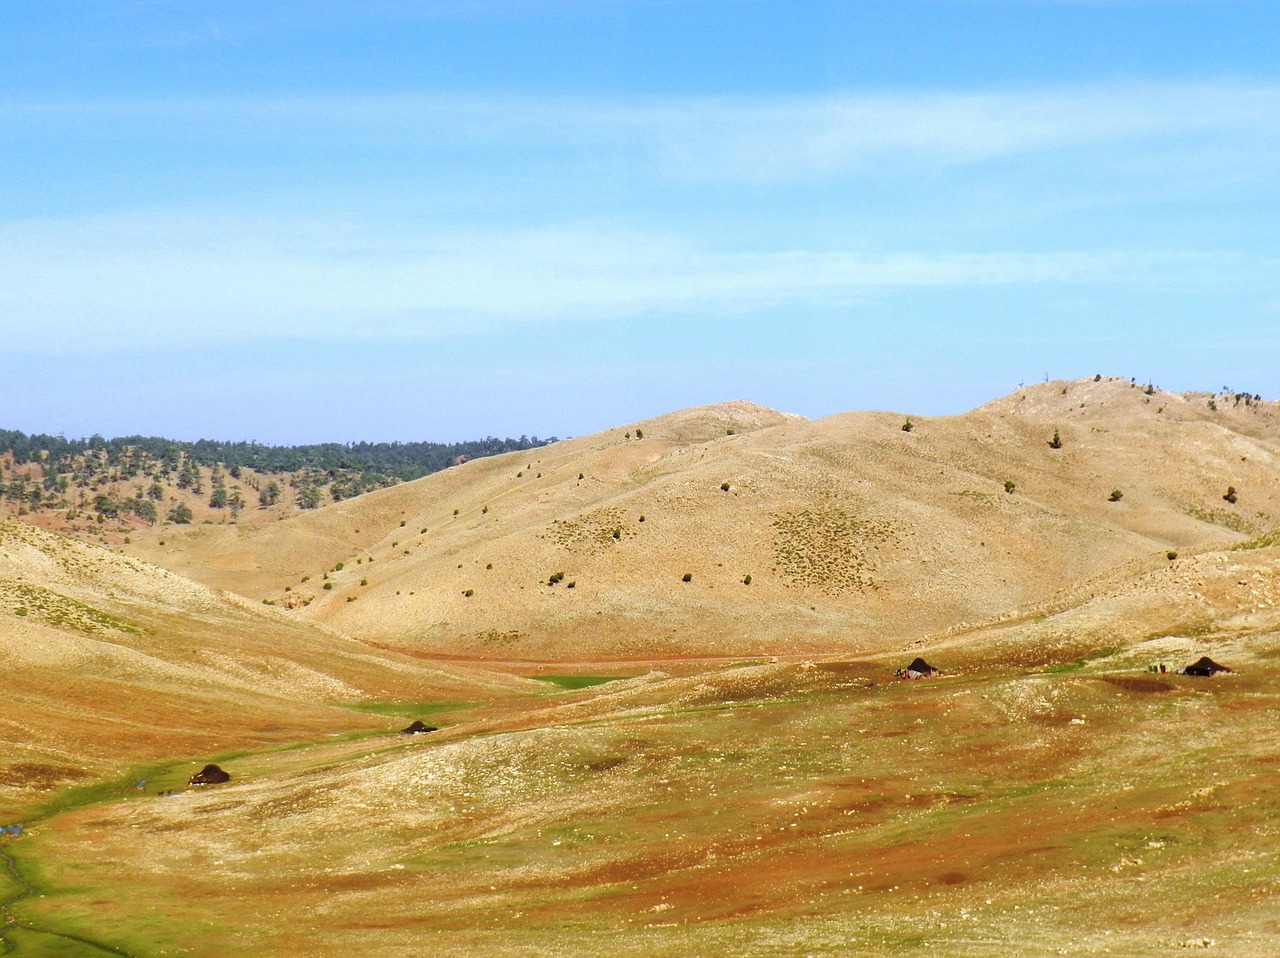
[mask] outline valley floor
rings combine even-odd
[[[210,756],[152,767],[146,777],[65,796],[0,845],[13,865],[5,891],[5,949],[21,955],[687,956],[1161,954],[1211,946],[1216,955],[1270,955],[1280,951],[1280,745],[1272,732],[1280,700],[1280,635],[1266,632],[1235,646],[1249,667],[1212,681],[1150,672],[1143,650],[1114,652],[1035,669],[966,664],[963,647],[938,653],[950,676],[913,682],[894,679],[885,661],[612,663],[592,671],[613,681],[592,685],[569,665],[533,690],[428,715],[441,732],[412,737],[362,730],[291,746],[217,757],[235,776],[229,785],[188,790],[184,779]],[[385,702],[387,720],[421,713],[422,706]]]

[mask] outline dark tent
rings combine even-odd
[[[1202,677],[1210,677],[1217,673],[1232,673],[1231,669],[1217,663],[1206,656],[1183,669],[1183,674]]]
[[[190,785],[217,784],[228,782],[232,776],[215,764],[208,764],[202,770],[191,777]]]
[[[437,731],[436,727],[429,726],[420,721],[414,721],[411,725],[406,728],[401,730],[399,734],[406,735],[422,734]]]
[[[931,666],[924,659],[916,657],[905,669],[898,670],[895,675],[905,678],[919,678],[927,676],[938,675],[942,674],[941,670]]]

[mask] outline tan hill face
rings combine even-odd
[[[1112,378],[1032,386],[959,417],[922,418],[886,413],[851,413],[811,422],[742,403],[694,409],[529,452],[476,461],[434,476],[254,530],[201,527],[137,553],[192,577],[380,644],[438,654],[495,658],[641,658],[667,655],[853,652],[889,648],[950,629],[1033,613],[1065,589],[1105,591],[1114,578],[1168,565],[1165,554],[1244,542],[1280,528],[1280,416],[1274,403],[1166,393]]]
[[[0,664],[4,693],[0,697],[0,815],[61,789],[117,773],[122,765],[314,738],[331,730],[382,729],[392,721],[378,714],[358,714],[336,706],[382,699],[454,701],[483,698],[511,684],[493,677],[477,678],[371,648],[314,625],[212,590],[142,561],[16,523],[0,523]]]

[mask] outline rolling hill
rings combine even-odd
[[[1159,955],[1200,948],[1253,958],[1280,950],[1280,780],[1274,722],[1280,703],[1280,408],[1243,395],[1171,394],[1115,378],[1030,386],[958,417],[855,412],[812,422],[741,402],[691,409],[531,451],[483,460],[282,520],[147,528],[114,550],[8,521],[0,531],[0,776],[0,949],[22,955],[644,956]],[[233,774],[228,785],[186,787],[191,772],[215,759]],[[1235,671],[1210,680],[1177,673],[1206,653]],[[918,653],[946,673],[909,682],[893,673]],[[443,726],[424,736],[394,734],[411,715]]]
[[[614,658],[704,655],[853,653],[892,648],[949,630],[1027,616],[1070,595],[1089,595],[1134,574],[1176,571],[1166,555],[1270,540],[1280,526],[1280,411],[1275,404],[1196,394],[1171,394],[1114,378],[1032,386],[960,416],[926,419],[894,413],[850,413],[811,422],[740,402],[689,410],[535,450],[487,459],[266,526],[172,528],[134,541],[129,554],[363,639],[434,654],[484,658]]]

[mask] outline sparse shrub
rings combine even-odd
[[[286,585],[284,589],[285,592],[291,592],[293,587],[290,585]]]
[[[622,531],[620,527],[618,528],[614,528],[611,534],[612,538],[616,541],[620,541],[622,535]]]
[[[452,513],[453,517],[454,515],[455,517],[459,515],[459,509],[455,508]]]
[[[554,586],[564,579],[565,575],[563,571],[553,573],[549,578],[548,583],[549,585]]]
[[[577,477],[579,481],[583,480],[584,478],[584,474],[580,472]]]
[[[491,563],[487,563],[485,568],[487,569],[485,570],[492,570],[493,568],[493,564]]]
[[[631,438],[631,433],[632,432],[628,431],[624,434],[624,438],[628,440]]]
[[[1118,488],[1112,490],[1107,500],[1111,502],[1119,502],[1123,497],[1123,492]]]
[[[1230,504],[1235,504],[1237,501],[1237,494],[1234,486],[1228,486],[1226,493],[1222,498]]]
[[[302,577],[301,582],[304,583],[308,582],[310,577],[308,575]]]
[[[333,583],[329,582],[324,582],[323,589],[327,591],[333,589]]]
[[[406,521],[404,520],[400,520],[399,525],[400,527],[404,527],[406,525]]]
[[[914,427],[914,425],[910,418],[907,418],[903,423],[901,427],[902,431],[906,432],[910,432]]]
[[[486,506],[482,507],[482,514],[487,514],[488,510],[489,512],[489,508],[486,504]]]
[[[428,529],[425,527],[420,530],[420,535],[424,535],[427,534]]]
[[[723,482],[720,487],[721,491],[725,492],[729,491],[731,487],[729,482]]]
[[[1166,554],[1167,559],[1170,561],[1176,560],[1178,557],[1178,552],[1175,550],[1169,550]]]
[[[691,582],[693,577],[692,573],[687,572],[682,575],[682,582],[687,583]]]
[[[346,602],[350,603],[356,601],[357,597],[353,595],[351,596],[347,596],[346,598]]]
[[[344,570],[344,562],[339,562],[335,565],[334,570],[336,572]]]
[[[752,577],[749,573],[743,577],[742,583],[749,586],[752,581]]]
[[[1049,448],[1058,449],[1062,448],[1062,442],[1059,431],[1055,429],[1052,439],[1048,442]]]
[[[571,580],[565,584],[566,589],[574,589],[576,586],[576,580]]]
[[[516,475],[517,478],[522,478],[523,476],[523,472],[519,470]]]
[[[643,431],[637,427],[635,434],[637,439],[643,439],[644,437]]]
[[[474,589],[467,589],[463,591],[464,597],[471,598],[474,594]]]
[[[24,617],[28,615],[28,610],[24,607],[19,607],[15,609],[14,614],[17,616]]]
[[[1099,382],[1102,378],[1100,373],[1096,374],[1093,381],[1095,382]]]
[[[732,428],[728,428],[730,429],[726,429],[726,435],[731,436],[736,435],[736,430]]]
[[[1006,493],[1011,494],[1016,490],[1016,484],[1011,480],[1005,480],[1003,485]]]
[[[1147,395],[1151,395],[1155,393],[1155,389],[1154,384],[1148,383],[1143,392]]]
[[[367,586],[368,582],[367,578],[362,578],[360,581],[360,585],[363,586]]]

